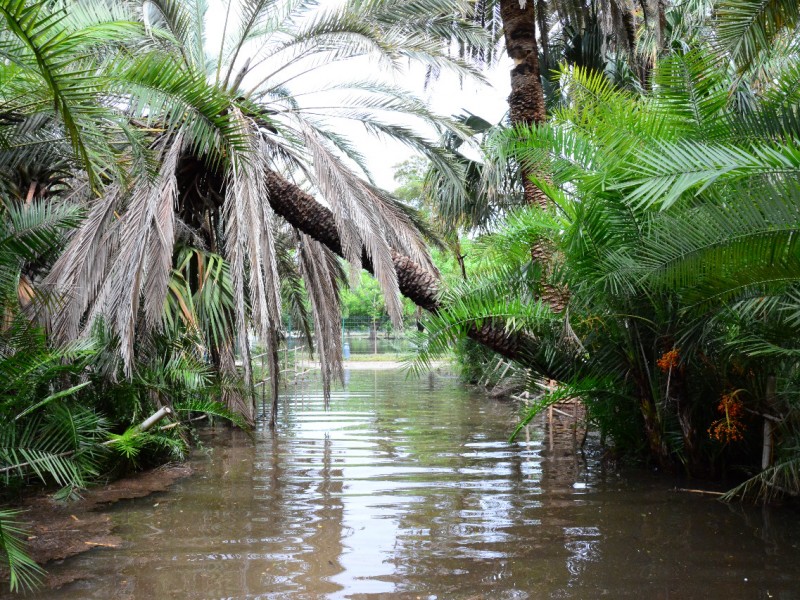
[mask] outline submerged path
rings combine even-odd
[[[208,432],[192,463],[196,473],[164,494],[120,504],[112,512],[122,547],[94,550],[52,568],[85,572],[89,577],[37,597],[59,599],[218,599],[417,598],[458,599],[643,597],[650,598],[795,598],[800,596],[800,519],[795,511],[725,506],[707,498],[669,491],[669,481],[639,472],[623,475],[572,454],[569,444],[552,448],[540,425],[513,445],[506,441],[518,417],[515,407],[463,389],[454,379],[433,374],[415,381],[396,371],[350,371],[345,389],[334,393],[327,411],[315,378],[288,390],[277,434],[259,430],[255,444],[239,433],[223,429]]]

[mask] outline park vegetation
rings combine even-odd
[[[251,428],[256,412],[249,334],[265,348],[273,400],[278,395],[278,354],[289,318],[320,357],[325,393],[342,373],[341,316],[350,310],[401,324],[404,315],[426,312],[417,365],[457,346],[472,370],[498,355],[512,362],[531,390],[546,390],[528,416],[563,398],[580,398],[614,453],[693,475],[743,479],[732,494],[768,498],[800,494],[800,347],[800,167],[799,8],[793,0],[591,1],[350,0],[326,7],[302,0],[247,0],[226,3],[221,43],[211,48],[205,0],[0,0],[0,473],[5,501],[42,485],[66,500],[92,482],[184,455],[192,432],[185,423],[200,412]],[[513,59],[508,119],[494,125],[475,115],[439,116],[402,87],[352,68],[330,79],[324,69],[356,60],[392,72],[412,62],[433,79],[443,72],[473,78],[505,53]],[[419,154],[395,196],[373,185],[363,156],[347,134],[355,128],[400,140]],[[19,514],[0,510],[0,542],[14,590],[34,586],[41,570],[24,554]],[[167,429],[146,421],[154,412],[174,421]],[[430,139],[411,122],[437,132]],[[376,281],[358,289],[365,272]]]

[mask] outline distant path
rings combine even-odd
[[[407,364],[402,361],[397,360],[367,361],[361,361],[352,358],[343,362],[344,369],[359,370],[398,370],[403,368]],[[320,363],[317,361],[311,361],[305,360],[303,361],[298,361],[298,367],[309,369],[313,369],[320,368]],[[448,361],[434,361],[430,364],[433,369],[446,365]]]

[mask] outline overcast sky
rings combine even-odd
[[[337,63],[325,67],[323,76],[318,70],[314,76],[327,79],[380,78],[402,86],[424,101],[436,113],[449,116],[461,114],[465,111],[478,115],[491,122],[500,122],[507,109],[507,97],[510,89],[509,76],[510,62],[506,60],[485,74],[491,85],[487,85],[474,81],[468,81],[461,85],[455,75],[445,74],[425,87],[424,69],[418,68],[402,73],[390,73],[374,64],[353,62]],[[349,123],[345,132],[366,158],[368,166],[378,185],[390,190],[397,186],[393,178],[395,165],[411,156],[411,151],[400,143],[378,138]],[[210,54],[216,56],[219,52],[227,0],[210,0],[207,24],[207,47]],[[322,0],[321,4],[334,3],[341,0]]]
[[[424,89],[424,75],[420,73],[402,78],[401,83],[425,101],[434,112],[443,115],[458,115],[466,111],[480,116],[490,122],[495,123],[501,120],[508,109],[507,99],[510,89],[509,65],[502,64],[486,74],[492,85],[485,85],[474,82],[466,82],[462,88],[455,76],[445,76],[430,84],[429,89]],[[369,165],[379,185],[390,190],[396,187],[393,178],[393,166],[412,155],[404,146],[396,143],[389,145],[365,134],[359,141],[367,147],[375,149]]]

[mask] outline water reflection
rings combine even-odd
[[[517,418],[514,407],[461,389],[454,381],[440,376],[412,380],[387,372],[353,372],[345,389],[334,393],[327,412],[315,381],[296,387],[284,400],[283,418],[276,434],[260,430],[255,446],[239,433],[222,430],[206,433],[207,453],[196,456],[197,474],[158,498],[131,502],[115,510],[120,534],[128,541],[124,548],[92,552],[56,568],[91,571],[91,577],[39,598],[266,598],[275,599],[358,598],[578,598],[642,596],[650,598],[729,597],[797,598],[800,582],[795,566],[800,529],[795,513],[729,508],[708,500],[670,492],[663,480],[616,474],[574,452],[571,436],[556,436],[552,443],[542,426],[531,427],[518,443],[505,441]]]

